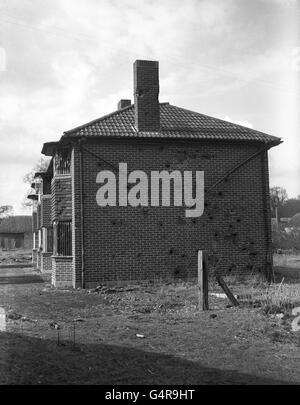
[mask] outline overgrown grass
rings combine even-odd
[[[286,315],[291,315],[292,309],[296,307],[300,306],[300,283],[291,283],[283,278],[280,283],[268,283],[263,277],[258,274],[254,274],[249,276],[226,276],[224,279],[230,289],[237,297],[241,305],[261,308],[265,314],[271,314],[282,313]],[[210,291],[217,291],[221,289],[213,280],[210,284]]]
[[[264,312],[268,314],[274,313],[278,313],[291,314],[292,309],[300,305],[300,291],[299,284],[288,284],[280,283],[279,285],[273,284],[269,285],[267,289],[262,293],[260,299]]]

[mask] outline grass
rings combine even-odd
[[[291,310],[296,307],[300,306],[300,290],[299,285],[287,284],[280,283],[279,286],[274,284],[269,286],[264,292],[260,298],[262,303],[263,309],[266,313],[278,313],[291,314]]]
[[[6,309],[7,317],[7,331],[0,333],[0,384],[234,384],[283,384],[300,382],[299,365],[299,355],[300,339],[299,332],[293,332],[291,326],[291,309],[299,305],[299,279],[291,278],[291,273],[286,272],[277,276],[277,283],[269,284],[256,274],[250,277],[225,277],[226,282],[234,294],[239,296],[240,307],[232,307],[227,299],[209,296],[210,311],[198,311],[198,287],[190,281],[164,284],[160,282],[111,287],[107,286],[91,290],[54,289],[50,284],[49,275],[42,275],[45,283],[17,284],[0,284],[0,306]],[[209,292],[224,292],[211,278],[209,285]],[[59,329],[54,328],[55,323],[59,325]]]
[[[59,290],[52,288],[46,278],[45,284],[0,285],[0,305],[8,312],[7,332],[0,335],[0,382],[12,384],[191,384],[261,384],[300,383],[300,378],[297,367],[299,360],[299,336],[291,331],[290,322],[265,313],[262,308],[253,306],[249,298],[237,308],[228,308],[228,300],[209,296],[210,311],[199,312],[197,307],[198,299],[197,287],[193,284],[183,282],[167,284],[152,283],[113,288],[109,287],[89,291],[71,290]],[[269,289],[258,281],[249,280],[249,287],[235,280],[230,285],[235,295],[252,287],[251,293],[262,291],[265,298]],[[55,322],[60,326],[59,331],[50,326]],[[210,291],[217,291],[217,287],[210,283]],[[73,336],[75,324],[75,343]]]
[[[17,249],[5,250],[0,248],[0,265],[3,265],[19,263],[31,263],[31,258],[32,250],[24,249]]]

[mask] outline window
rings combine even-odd
[[[48,228],[47,231],[47,244],[46,249],[47,249],[46,251],[50,253],[53,252],[53,230],[52,228]]]
[[[52,253],[53,251],[53,229],[51,228],[44,228],[42,229],[43,233],[43,249],[45,253]]]
[[[55,174],[70,174],[71,158],[71,156],[70,149],[62,149],[55,154],[54,163],[54,170]]]
[[[58,222],[54,223],[53,230],[53,235],[54,245],[53,243],[54,251],[54,255],[61,256],[72,256],[72,225],[71,221],[64,221],[62,222]]]

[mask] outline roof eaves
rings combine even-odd
[[[48,142],[43,144],[43,147],[41,153],[47,156],[53,156],[54,151],[59,142],[57,141],[53,142]]]
[[[274,138],[274,141],[277,141],[277,144],[283,143],[282,142],[281,138],[273,136],[263,132],[237,124],[233,123],[230,121],[226,121],[219,118],[214,117],[206,115],[206,114],[199,113],[185,108],[180,107],[170,104],[170,106],[178,110],[182,110],[192,114],[198,114],[204,117],[218,121],[224,124],[230,124],[235,128],[246,133],[255,133],[261,136],[271,137]],[[216,129],[212,128],[211,130],[226,131],[231,131],[233,130],[229,128],[227,129]],[[206,129],[201,129],[201,131],[206,130]]]

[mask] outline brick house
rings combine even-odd
[[[271,278],[272,274],[271,229],[269,195],[268,150],[282,141],[278,138],[244,127],[158,101],[159,85],[158,62],[137,60],[134,65],[134,104],[129,100],[120,100],[117,111],[64,133],[58,142],[44,143],[42,153],[53,158],[46,173],[36,173],[37,193],[34,211],[35,234],[40,247],[36,261],[40,268],[51,268],[53,285],[89,288],[102,283],[149,279],[182,279],[197,277],[197,253],[198,249],[208,251],[210,270],[225,273],[247,273],[260,272]],[[153,171],[204,171],[204,214],[196,218],[184,216],[184,206],[125,206],[121,204],[114,206],[98,206],[96,198],[99,187],[97,180],[99,171],[110,171],[116,174],[116,190],[120,186],[118,176],[119,163],[127,163],[128,173],[138,169],[149,175]]]
[[[11,249],[32,249],[33,244],[32,231],[32,216],[11,216],[4,219],[0,222],[0,249],[10,250]]]

